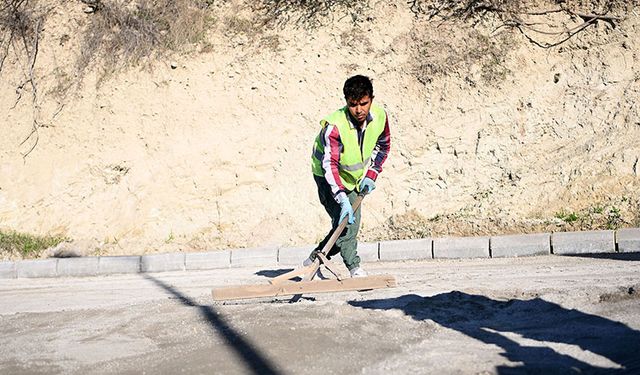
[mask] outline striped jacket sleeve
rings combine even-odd
[[[372,153],[371,160],[372,158],[371,164],[369,168],[366,173],[366,177],[368,177],[375,181],[380,173],[382,172],[382,167],[387,158],[390,149],[391,141],[389,123],[388,116],[384,116],[386,117],[385,126],[383,131],[378,138],[377,142]]]
[[[325,172],[324,176],[330,187],[335,200],[339,203],[344,199],[347,199],[346,189],[342,183],[339,174],[339,165],[340,155],[343,149],[343,145],[340,137],[339,130],[337,127],[331,124],[327,124],[320,134],[320,139],[324,147],[324,153],[322,161],[322,165]]]

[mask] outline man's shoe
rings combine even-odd
[[[350,274],[352,278],[363,277],[367,277],[368,275],[366,271],[360,267],[356,267],[356,268],[350,270]]]
[[[302,264],[303,264],[304,267],[308,267],[309,266],[313,263],[313,259],[312,261],[311,258],[308,258],[304,260]]]

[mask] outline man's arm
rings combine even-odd
[[[322,163],[325,173],[324,177],[330,186],[335,200],[339,203],[344,199],[347,199],[346,190],[339,176],[339,161],[341,152],[343,148],[338,128],[332,124],[328,124],[323,130],[320,138],[324,147],[324,154]]]
[[[391,142],[389,125],[388,116],[386,116],[385,127],[383,131],[379,137],[372,153],[372,158],[371,165],[366,173],[366,177],[371,178],[374,182],[377,178],[378,174],[382,172],[382,167],[387,158],[390,147]]]

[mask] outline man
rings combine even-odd
[[[359,193],[368,194],[375,190],[375,182],[387,157],[390,147],[390,134],[387,115],[383,108],[373,103],[374,96],[372,84],[369,78],[361,75],[356,75],[346,80],[343,91],[347,105],[324,118],[321,122],[322,128],[315,141],[312,157],[312,170],[318,190],[319,199],[332,221],[332,230],[303,263],[306,267],[315,260],[317,252],[322,249],[343,218],[348,217],[348,225],[329,252],[327,258],[340,253],[352,277],[363,277],[368,275],[360,265],[360,258],[357,254],[357,235],[360,225],[361,209],[354,213],[352,204]]]

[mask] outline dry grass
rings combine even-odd
[[[148,63],[172,51],[179,51],[185,46],[203,41],[213,20],[208,10],[208,2],[193,0],[113,0],[103,2],[91,18],[83,38],[81,55],[78,61],[79,72],[84,72],[87,67],[98,66],[102,71],[103,76],[128,67]]]
[[[471,20],[478,22],[489,17],[496,16],[503,19],[508,19],[519,14],[561,11],[574,12],[581,12],[597,14],[606,14],[611,11],[621,11],[630,10],[633,4],[623,0],[554,0],[548,1],[524,0],[464,0],[460,1],[454,0],[412,0],[408,2],[413,13],[418,17],[425,16],[430,19],[436,17],[444,19],[454,19]]]
[[[0,4],[0,73],[12,47],[16,50],[17,55],[28,54],[34,44],[33,39],[37,33],[38,24],[41,20],[39,15],[36,14],[35,6],[28,0],[3,0]]]
[[[545,1],[527,0],[523,1],[511,0],[413,0],[408,3],[417,19],[412,38],[418,42],[412,45],[413,51],[413,63],[412,70],[417,79],[425,84],[429,83],[435,78],[456,76],[471,86],[481,83],[486,86],[499,86],[508,76],[510,72],[506,60],[519,39],[517,35],[522,34],[531,43],[538,47],[549,48],[563,44],[595,22],[585,22],[578,28],[569,33],[570,24],[587,14],[603,15],[611,13],[619,17],[630,10],[630,4],[620,0],[587,0]],[[423,29],[438,27],[439,32],[430,33],[436,37],[425,37],[422,33]],[[556,24],[551,15],[562,14],[566,18],[565,24]],[[527,17],[539,17],[550,16],[547,20],[526,21]],[[552,36],[549,30],[560,30]]]
[[[343,21],[345,17],[351,22],[361,21],[366,13],[370,8],[369,0],[261,0],[253,2],[252,8],[261,18],[261,24],[268,26],[280,26],[293,25],[300,28],[309,29],[314,29],[331,22]]]
[[[492,35],[496,22],[501,23],[505,20],[526,9],[528,2],[511,0],[466,0],[462,1],[446,0],[415,0],[408,3],[417,20],[412,37],[417,43],[413,44],[413,62],[412,71],[417,80],[427,85],[434,79],[454,76],[472,86],[479,84],[493,86],[499,86],[507,77],[510,72],[505,61],[513,45],[513,35],[506,33]],[[422,36],[424,29],[437,27],[439,32],[431,33],[436,38]]]
[[[525,7],[527,3],[526,1],[510,0],[465,0],[461,1],[451,0],[413,0],[408,2],[413,13],[418,17],[425,16],[430,19],[436,17],[447,19],[455,18],[466,20],[472,19],[477,20],[482,18],[490,14],[515,14]]]
[[[611,11],[626,11],[631,10],[634,6],[637,7],[637,1],[613,0],[566,0],[564,1],[557,1],[563,8],[572,10],[577,12],[581,11],[584,12],[598,14],[605,14]]]

